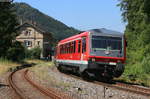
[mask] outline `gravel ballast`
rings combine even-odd
[[[150,97],[149,97],[142,95],[129,92],[120,90],[114,88],[106,87],[102,85],[98,85],[93,83],[82,80],[77,79],[72,77],[70,77],[64,74],[59,72],[55,67],[51,68],[48,67],[40,69],[42,73],[43,71],[45,76],[45,74],[47,75],[42,78],[41,76],[39,77],[37,76],[41,73],[36,74],[38,73],[30,72],[29,74],[31,75],[32,79],[46,87],[52,87],[58,90],[67,94],[75,99],[150,99]],[[48,73],[45,73],[46,72]]]

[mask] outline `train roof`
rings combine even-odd
[[[91,33],[96,33],[107,34],[114,35],[123,36],[124,34],[123,33],[112,30],[104,29],[106,28],[102,28],[100,29],[96,29],[86,30]]]
[[[84,36],[88,34],[88,32],[92,33],[96,33],[99,34],[100,33],[104,35],[110,35],[115,36],[113,35],[118,36],[123,36],[124,34],[120,32],[115,31],[106,29],[104,28],[100,28],[102,29],[90,29],[92,30],[83,31],[79,33],[77,34],[79,35],[76,35],[72,36],[60,41],[59,43],[67,42],[68,41],[79,37]]]

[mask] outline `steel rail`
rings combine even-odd
[[[27,97],[26,96],[22,94],[22,92],[16,85],[13,80],[13,75],[18,71],[15,71],[11,73],[8,78],[9,84],[11,87],[19,97],[21,99],[27,99]]]
[[[117,81],[115,86],[119,86],[124,87],[128,90],[130,90],[136,93],[141,94],[148,96],[150,96],[150,88],[145,88],[141,86],[132,85],[118,82]]]
[[[101,82],[95,81],[94,82],[95,84],[102,85],[106,87],[114,88],[120,90],[126,91],[127,92],[131,92],[137,94],[143,95],[149,97],[150,97],[150,89],[142,88],[141,88],[137,86],[130,85],[122,83],[115,82],[117,83],[115,84],[109,84]],[[138,90],[137,91],[137,89],[138,89]]]

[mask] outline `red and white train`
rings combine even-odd
[[[103,77],[111,79],[112,78],[121,76],[124,70],[124,65],[126,58],[126,41],[123,33],[121,33],[109,30],[103,28],[101,29],[95,29],[87,31],[81,33],[65,39],[60,41],[56,47],[55,61],[57,68],[61,70],[64,69],[72,70],[72,72],[77,72],[83,75],[93,75],[97,77]]]

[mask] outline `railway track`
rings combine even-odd
[[[9,84],[11,87],[13,89],[20,99],[27,99],[27,97],[26,96],[22,94],[22,92],[17,86],[14,82],[13,79],[13,77],[16,72],[17,71],[15,71],[11,73],[8,78]]]
[[[140,94],[145,96],[150,97],[150,89],[148,88],[138,86],[126,84],[125,83],[115,82],[115,84],[110,84],[104,83],[102,82],[94,81],[95,84],[102,85],[106,87],[115,88],[116,89],[125,91],[130,92],[137,94]]]
[[[52,89],[48,89],[44,88],[41,86],[32,81],[28,75],[28,70],[27,69],[23,71],[23,75],[26,81],[39,91],[46,96],[50,97],[48,98],[51,99],[72,99],[66,95],[63,95],[63,94],[59,92],[59,94],[56,90]],[[19,88],[15,82],[14,79],[16,79],[14,76],[15,73],[19,71],[19,70],[12,72],[9,76],[8,78],[9,84],[11,87],[13,89],[20,99],[30,99],[26,96],[28,95],[25,95],[21,89],[19,89]]]
[[[88,81],[88,82],[103,86],[107,89],[108,88],[114,88],[120,90],[129,92],[142,95],[146,96],[150,98],[150,88],[148,88],[140,86],[127,84],[116,81],[113,82],[115,83],[108,83],[97,81],[90,81],[92,80]],[[61,74],[66,74],[64,75],[69,76],[80,80],[84,80],[80,77],[72,74],[67,75],[69,74],[63,73]]]
[[[71,99],[67,96],[62,96],[62,95],[57,93],[54,89],[49,89],[43,88],[43,87],[38,85],[31,80],[28,76],[27,74],[28,70],[27,69],[24,73],[24,76],[27,81],[33,86],[39,90],[41,90],[39,91],[53,99]]]

